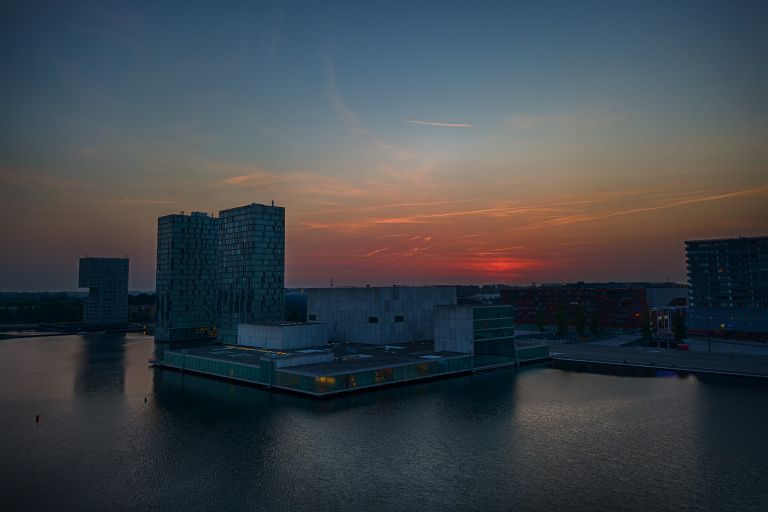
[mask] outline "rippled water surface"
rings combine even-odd
[[[768,387],[702,381],[694,377],[638,378],[563,372],[546,368],[502,371],[319,402],[147,367],[157,350],[151,338],[137,335],[92,335],[52,337],[0,341],[0,500],[1,510],[484,510],[765,510],[768,502]]]

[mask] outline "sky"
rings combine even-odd
[[[129,255],[131,290],[154,290],[157,217],[171,213],[220,210],[252,202],[286,207],[286,286],[364,285],[652,280],[685,282],[684,240],[768,234],[768,3],[743,1],[554,2],[396,2],[377,2],[9,2],[0,7],[0,259],[0,290],[76,290],[79,257]]]

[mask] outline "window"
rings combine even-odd
[[[368,319],[368,323],[378,323],[378,317],[374,316],[369,316]]]
[[[309,314],[308,316],[308,320],[311,321],[315,321],[316,319],[316,314]]]
[[[395,323],[404,322],[404,316],[402,315],[396,315],[394,318]]]

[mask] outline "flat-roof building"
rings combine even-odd
[[[516,361],[516,354],[514,308],[508,305],[490,306],[456,305],[435,306],[434,313],[434,337],[435,351],[448,351],[472,354],[475,358],[474,366],[487,366],[510,363]]]
[[[277,350],[287,350],[304,349],[312,347],[328,346],[328,324],[317,322],[267,322],[252,324],[239,324],[236,344]]]
[[[595,320],[601,327],[615,329],[639,329],[644,313],[655,307],[664,307],[679,299],[687,297],[687,289],[685,285],[670,283],[616,282],[600,283],[577,282],[573,283],[508,288],[500,290],[502,303],[514,305],[517,324],[535,324],[541,322],[551,325],[555,324],[559,315],[565,311],[569,318],[574,316],[576,308],[581,307],[586,316]]]
[[[156,288],[157,314],[155,337],[158,341],[171,341],[205,339],[215,336],[216,318],[215,314],[217,253],[216,248],[218,232],[218,220],[205,213],[193,211],[191,215],[175,214],[158,218]]]
[[[693,331],[714,332],[763,336],[768,333],[768,236],[685,241],[689,289],[688,329]]]
[[[307,317],[309,321],[323,322],[328,324],[330,340],[336,342],[351,342],[378,345],[429,340],[433,340],[434,330],[433,307],[440,305],[456,304],[456,288],[451,286],[428,286],[416,287],[394,286],[392,287],[345,287],[308,289]]]
[[[216,337],[226,343],[236,343],[239,324],[282,321],[284,312],[284,208],[254,204],[221,211],[218,219],[201,212],[170,215],[158,218],[157,273],[157,317],[156,339],[160,341],[176,341],[202,339]]]
[[[128,290],[129,260],[125,258],[103,258],[87,257],[79,260],[79,287],[89,289],[88,297],[84,301],[83,318],[84,324],[99,325],[123,325],[127,323],[128,317]]]
[[[217,249],[217,295],[216,302],[219,333],[219,340],[225,343],[236,343],[238,324],[278,321],[284,320],[284,278],[285,212],[283,207],[255,204],[224,210],[219,213],[219,227]]]

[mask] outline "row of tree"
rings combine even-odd
[[[558,311],[555,321],[556,335],[562,337],[567,335],[571,326],[578,338],[586,338],[588,334],[593,337],[597,337],[605,332],[605,326],[596,311],[588,313],[582,304],[576,304],[569,308],[567,304],[562,304]],[[673,311],[672,316],[672,330],[675,341],[683,341],[687,334],[684,314],[680,311]],[[655,330],[649,312],[646,310],[641,312],[639,318],[641,334],[643,338],[649,339],[653,337]],[[538,310],[536,317],[537,326],[542,333],[548,324],[548,320],[544,311]]]

